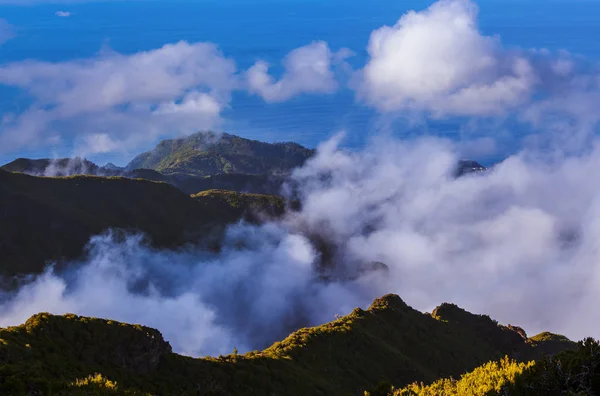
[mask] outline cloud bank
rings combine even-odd
[[[61,17],[69,17],[73,15],[71,12],[67,11],[57,11],[55,14],[56,16]]]
[[[0,83],[21,88],[34,99],[34,104],[21,114],[5,114],[0,146],[14,149],[28,144],[34,140],[55,135],[62,137],[61,130],[73,130],[76,124],[86,151],[91,153],[114,151],[135,147],[141,143],[152,140],[164,133],[181,134],[215,126],[219,123],[221,110],[228,105],[230,92],[237,87],[236,67],[233,61],[224,57],[217,47],[211,44],[179,42],[156,50],[127,55],[110,52],[102,53],[98,58],[58,63],[31,61],[13,63],[0,67]]]
[[[65,139],[75,139],[77,155],[112,152],[126,152],[161,137],[185,135],[199,130],[216,128],[222,123],[222,111],[231,106],[231,92],[248,90],[261,96],[268,102],[284,101],[298,95],[332,93],[337,87],[332,68],[347,52],[332,53],[325,43],[319,42],[294,50],[284,59],[285,73],[277,83],[267,73],[266,63],[259,62],[245,73],[240,73],[233,60],[224,56],[214,44],[180,42],[150,51],[126,55],[105,50],[95,58],[54,63],[31,60],[0,65],[0,84],[20,88],[34,101],[23,113],[4,113],[0,127],[0,149],[13,151],[32,144],[51,145]]]
[[[297,328],[329,321],[337,314],[346,314],[357,306],[367,307],[374,297],[393,292],[417,309],[429,311],[444,301],[453,302],[473,312],[489,314],[501,322],[519,325],[531,333],[547,330],[563,333],[575,339],[598,335],[600,316],[594,308],[600,295],[600,254],[596,246],[600,233],[600,188],[588,179],[600,165],[600,144],[582,155],[558,157],[525,151],[511,157],[489,172],[455,179],[451,174],[462,147],[435,138],[409,142],[387,138],[375,141],[359,153],[339,149],[339,137],[322,145],[317,156],[295,172],[288,188],[302,201],[302,210],[287,214],[282,220],[258,226],[240,224],[229,228],[222,253],[217,255],[192,248],[177,252],[151,250],[136,236],[121,241],[109,235],[92,238],[89,256],[65,274],[49,271],[5,300],[0,307],[0,326],[13,325],[40,311],[98,316],[153,326],[162,331],[177,351],[196,356],[231,352],[234,346],[243,351],[262,348]],[[385,269],[375,262],[386,263]]]

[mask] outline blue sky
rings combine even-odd
[[[491,137],[498,146],[490,149],[490,143],[471,145],[473,157],[499,157],[522,143],[520,138],[538,127],[522,120],[535,111],[527,102],[528,115],[524,114],[524,103],[492,103],[488,109],[472,110],[440,108],[440,103],[448,101],[448,93],[435,90],[428,93],[442,96],[435,101],[410,106],[418,92],[398,83],[393,92],[380,95],[387,82],[361,82],[361,73],[373,59],[367,48],[372,34],[386,25],[392,26],[411,9],[423,12],[432,1],[301,1],[217,2],[141,0],[137,1],[49,3],[45,2],[0,2],[0,42],[0,111],[4,118],[0,130],[0,163],[22,156],[43,157],[82,155],[102,163],[109,161],[123,164],[134,155],[150,148],[161,138],[181,136],[199,129],[217,129],[267,141],[294,140],[312,147],[341,130],[346,131],[348,146],[359,146],[382,130],[409,137],[430,134],[480,142]],[[523,86],[523,98],[547,95],[546,87],[558,88],[557,81],[545,81],[546,88],[533,81],[554,62],[582,65],[568,72],[590,69],[600,56],[595,38],[600,34],[600,8],[598,2],[479,1],[479,11],[473,18],[476,47],[480,36],[499,42],[497,47],[472,52],[474,57],[491,55],[507,69],[520,57],[533,65],[531,87]],[[410,76],[409,63],[401,57],[390,61],[400,66],[388,73],[394,79]],[[488,68],[479,78],[490,84],[515,72]],[[446,55],[453,59],[422,59],[422,65],[459,60],[460,40],[448,43],[458,47]],[[184,68],[188,75],[173,80],[172,68]],[[438,72],[432,69],[427,76],[412,76],[425,83]],[[453,90],[474,82],[460,80]],[[426,40],[442,40],[445,32]],[[192,57],[194,64],[185,64],[187,57]],[[255,72],[250,85],[249,71]],[[462,107],[475,107],[476,101]]]

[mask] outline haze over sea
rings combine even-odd
[[[366,50],[370,33],[384,25],[392,25],[409,9],[421,10],[430,5],[432,1],[398,0],[349,0],[343,1],[287,0],[254,2],[237,0],[204,1],[200,0],[156,0],[150,1],[79,2],[64,4],[33,4],[27,7],[0,3],[0,16],[14,27],[15,37],[0,46],[0,64],[31,59],[54,62],[93,57],[106,48],[124,55],[154,49],[183,40],[190,42],[214,42],[226,56],[234,59],[239,70],[246,70],[259,59],[268,60],[276,77],[281,73],[281,59],[292,50],[318,40],[326,41],[334,51],[344,47],[351,49],[356,55],[347,61],[357,69],[365,64],[367,56]],[[348,134],[345,144],[351,147],[360,147],[370,135],[382,127],[381,118],[366,106],[356,104],[355,93],[346,87],[331,95],[300,95],[282,103],[266,104],[262,98],[243,92],[234,92],[230,107],[222,114],[226,122],[219,129],[248,138],[269,141],[293,141],[312,147],[342,129]],[[600,59],[600,47],[596,46],[600,31],[600,1],[540,1],[480,0],[480,30],[487,35],[499,35],[505,47],[564,49],[592,60]],[[507,120],[479,124],[473,131],[464,121],[446,120],[395,121],[390,129],[396,134],[409,136],[429,134],[459,138],[466,133],[483,133],[485,128],[510,129],[510,136],[527,132]],[[24,147],[18,151],[19,156],[38,157],[72,156],[74,141],[63,139],[48,150],[48,146]],[[26,108],[31,100],[18,89],[0,86],[0,115]],[[111,161],[122,165],[131,158],[127,153],[91,154],[91,159],[100,163]],[[0,164],[15,159],[15,153],[0,150]],[[506,154],[496,152],[478,160],[490,163]],[[157,141],[144,143],[136,152],[151,148]],[[56,11],[70,11],[71,17],[57,17]],[[503,147],[508,153],[512,142]]]

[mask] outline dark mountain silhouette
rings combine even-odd
[[[200,243],[205,235],[215,235],[215,231],[237,221],[247,213],[258,210],[261,202],[265,203],[267,212],[274,213],[272,208],[277,205],[283,206],[282,198],[251,195],[215,193],[207,192],[193,197],[168,184],[145,180],[116,177],[77,176],[65,177],[37,177],[0,170],[0,275],[40,273],[48,261],[63,261],[79,257],[90,237],[109,229],[120,229],[133,232],[144,232],[153,246],[164,248],[174,248],[189,242]]]

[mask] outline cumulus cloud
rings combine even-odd
[[[57,11],[55,14],[56,16],[61,17],[69,17],[73,15],[71,12],[67,11]]]
[[[214,44],[178,42],[150,51],[127,55],[110,52],[101,53],[97,58],[56,63],[32,61],[19,62],[0,66],[0,84],[19,87],[29,94],[34,100],[34,104],[22,114],[4,114],[0,147],[13,150],[49,135],[61,135],[63,131],[73,131],[84,141],[99,143],[88,147],[92,152],[132,147],[166,133],[175,135],[215,126],[220,120],[220,110],[228,104],[230,92],[238,86],[235,63],[224,57]]]
[[[269,74],[269,64],[263,61],[259,61],[247,71],[246,76],[250,91],[262,97],[266,102],[280,102],[302,93],[333,93],[338,87],[332,67],[334,62],[338,60],[339,56],[331,51],[327,44],[322,41],[318,41],[290,52],[283,61],[284,71],[283,75],[278,81]],[[345,50],[342,54],[346,54]]]
[[[23,112],[3,114],[0,126],[0,151],[14,151],[25,146],[35,144],[45,145],[56,140],[75,141],[77,155],[121,151],[125,152],[163,136],[180,136],[202,129],[213,129],[222,123],[221,112],[230,106],[232,91],[249,89],[270,101],[282,101],[303,93],[329,93],[337,88],[331,64],[341,65],[349,53],[346,49],[333,54],[324,42],[317,42],[293,51],[284,59],[285,73],[277,83],[267,74],[266,64],[259,62],[247,72],[248,82],[243,81],[232,59],[227,58],[211,43],[190,43],[182,41],[153,50],[126,55],[104,50],[95,58],[52,63],[31,60],[0,65],[0,84],[21,88],[32,100],[33,104]]]
[[[531,64],[525,56],[503,49],[498,38],[485,36],[480,33],[477,24],[477,6],[469,0],[441,0],[422,12],[409,11],[393,26],[385,26],[372,33],[368,48],[370,58],[362,73],[362,80],[359,93],[367,102],[383,111],[410,110],[426,110],[435,115],[493,115],[520,104],[530,95],[536,82],[536,78]]]
[[[270,102],[281,102],[301,94],[326,94],[336,92],[344,74],[353,74],[345,59],[353,54],[345,48],[334,53],[325,42],[317,41],[291,52],[283,59],[281,76],[275,76],[266,62],[259,61],[244,73],[238,73],[233,60],[226,58],[213,44],[180,42],[149,51],[128,55],[105,51],[94,58],[55,63],[32,61],[17,62],[0,66],[0,83],[22,89],[31,97],[33,104],[23,112],[3,114],[0,126],[0,151],[8,152],[33,144],[48,145],[61,141],[70,145],[74,138],[77,156],[118,150],[127,153],[160,137],[172,137],[221,126],[221,111],[231,106],[231,92],[244,89]],[[436,117],[469,116],[497,116],[516,109],[519,120],[542,130],[559,114],[581,123],[595,124],[596,112],[592,105],[599,93],[597,68],[582,65],[586,62],[566,52],[553,53],[543,50],[509,50],[501,46],[499,38],[482,35],[477,26],[477,6],[470,0],[441,0],[425,10],[408,12],[393,26],[385,26],[372,33],[368,49],[369,59],[364,68],[355,73],[351,84],[363,101],[387,115],[427,114]],[[579,143],[587,140],[588,132],[573,140]]]
[[[410,304],[422,310],[430,310],[441,301],[451,301],[475,312],[489,313],[502,322],[523,325],[530,333],[545,330],[563,332],[576,339],[586,336],[598,336],[597,327],[600,320],[593,307],[599,296],[599,258],[596,250],[599,189],[589,181],[589,176],[600,163],[600,144],[595,140],[592,149],[578,155],[558,157],[554,154],[525,151],[509,158],[486,174],[454,180],[447,174],[460,151],[449,143],[437,140],[424,140],[410,143],[385,140],[360,153],[345,153],[331,145],[296,175],[300,180],[303,211],[299,216],[306,229],[320,232],[337,246],[337,263],[364,262],[370,260],[382,261],[391,267],[385,292],[397,292]]]

